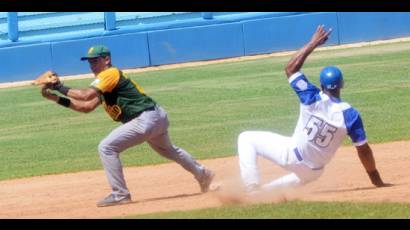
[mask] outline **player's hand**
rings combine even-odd
[[[319,25],[317,28],[316,32],[314,34],[311,39],[311,43],[312,43],[317,47],[323,44],[327,41],[329,36],[332,31],[332,28],[330,28],[327,32],[324,28],[324,25]]]
[[[47,85],[43,85],[41,88],[41,95],[45,98],[50,100],[55,101],[59,98],[58,97],[56,94],[52,93],[51,92],[49,88],[48,89]]]
[[[378,187],[390,187],[394,186],[394,184],[388,183],[384,183],[377,186]]]
[[[380,176],[378,171],[376,170],[375,170],[371,172],[368,172],[368,175],[373,185],[375,185],[377,187],[388,187],[392,186],[392,184],[386,183],[383,182]]]
[[[61,88],[63,87],[63,83],[61,82],[59,78],[56,78],[52,83],[49,88],[53,90],[57,90],[57,91]]]

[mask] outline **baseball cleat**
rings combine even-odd
[[[200,183],[201,192],[204,193],[205,193],[209,191],[209,188],[214,176],[214,173],[211,171],[207,169],[205,169],[203,174],[199,180],[198,178],[199,185]]]
[[[111,193],[110,195],[105,198],[97,203],[97,207],[104,207],[118,205],[130,203],[133,201],[131,201],[131,197],[132,196],[128,195],[119,199],[114,197]]]

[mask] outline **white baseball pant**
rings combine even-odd
[[[262,190],[269,190],[277,188],[294,187],[308,183],[320,177],[323,172],[323,168],[319,169],[312,169],[303,163],[303,159],[295,154],[295,146],[292,138],[283,136],[275,133],[263,131],[245,131],[240,134],[238,138],[238,149],[241,178],[246,188],[251,188],[260,183],[259,172],[257,161],[257,157],[261,156],[275,163],[284,169],[291,172],[291,173],[260,186]]]

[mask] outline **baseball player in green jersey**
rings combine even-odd
[[[135,82],[122,73],[118,68],[111,66],[111,53],[106,46],[97,45],[90,48],[86,56],[80,59],[88,61],[91,69],[96,78],[89,88],[77,89],[66,87],[59,80],[55,84],[43,86],[41,92],[44,97],[72,110],[87,113],[93,111],[100,103],[112,119],[123,124],[115,129],[99,143],[98,149],[105,172],[113,192],[97,203],[98,207],[108,206],[127,203],[131,202],[131,196],[124,179],[123,170],[119,154],[130,147],[146,142],[157,152],[161,155],[180,164],[183,168],[192,173],[199,184],[202,192],[207,192],[214,175],[213,172],[196,162],[188,152],[172,144],[168,134],[168,128],[169,124],[166,111],[151,98],[145,94],[143,89]],[[49,89],[58,91],[65,96],[58,96],[52,93]]]

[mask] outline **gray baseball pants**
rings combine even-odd
[[[101,141],[98,147],[100,157],[109,183],[112,189],[112,194],[117,198],[121,198],[130,194],[126,184],[123,173],[123,169],[119,155],[120,153],[129,148],[147,141],[152,148],[161,155],[180,164],[185,169],[193,174],[195,178],[200,178],[205,168],[195,161],[190,154],[183,149],[176,146],[171,143],[168,133],[168,129],[169,123],[166,111],[157,104],[155,110],[143,112],[140,116],[116,128],[106,137]]]

